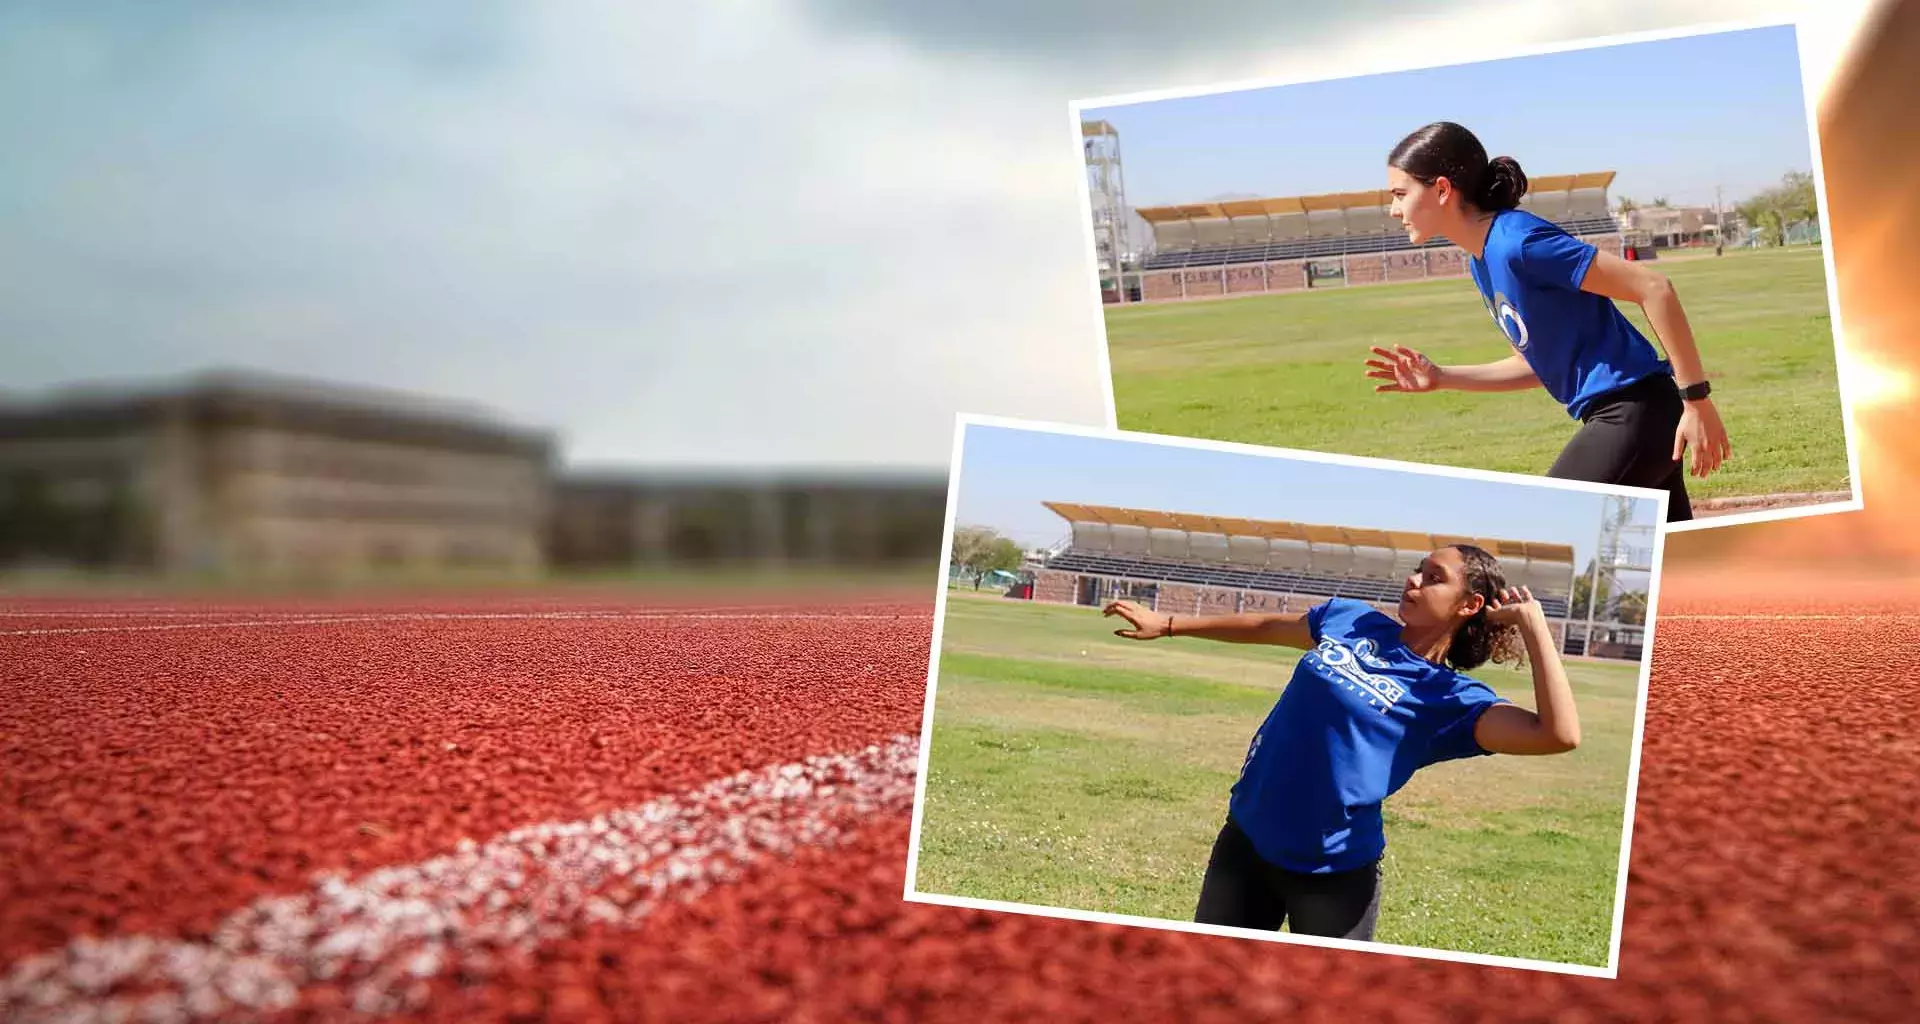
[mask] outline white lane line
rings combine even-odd
[[[1920,614],[1906,613],[1864,614],[1799,614],[1751,613],[1747,614],[1666,614],[1657,616],[1655,621],[1856,621],[1905,621],[1920,620]]]
[[[671,622],[724,620],[827,621],[916,620],[932,618],[930,612],[893,614],[773,613],[414,613],[387,615],[343,616],[131,625],[44,628],[0,630],[0,636],[41,636],[94,633],[341,624],[376,624],[425,621],[522,620],[667,621]]]
[[[20,609],[0,610],[0,618],[186,618],[225,615],[244,615],[259,619],[284,617],[299,618],[378,615],[435,614],[428,612],[411,612],[396,608],[378,609],[344,607],[332,610],[310,609],[294,611],[276,611],[254,607],[203,607],[205,608],[132,609],[109,611],[24,610]],[[526,608],[502,611],[496,614],[607,615],[635,614],[667,614],[676,610],[671,608],[658,608],[643,611],[634,607],[577,607],[544,611]],[[710,606],[688,606],[677,610],[689,613],[741,613],[750,612],[772,614],[794,610],[794,605],[739,604]],[[873,611],[896,606],[887,604],[856,603],[831,606],[843,611]]]
[[[177,618],[227,614],[251,614],[259,616],[282,615],[310,616],[317,613],[312,611],[281,613],[276,613],[244,608],[183,610],[133,610],[106,612],[60,611],[24,611],[20,610],[0,611],[0,617],[11,618],[158,618],[162,617]]]
[[[464,839],[452,853],[420,862],[380,869],[354,879],[322,875],[306,893],[261,899],[227,917],[204,943],[143,934],[106,940],[83,938],[17,962],[0,981],[0,1020],[38,1022],[183,1021],[284,1010],[295,1005],[304,989],[322,982],[343,985],[359,1013],[390,1013],[419,1008],[426,997],[426,979],[457,969],[485,972],[503,956],[518,955],[588,925],[632,926],[670,900],[690,900],[762,860],[786,856],[803,846],[832,846],[877,816],[904,813],[913,803],[918,738],[899,735],[864,749],[738,773],[695,789],[582,821],[545,823],[513,830],[479,845]]]

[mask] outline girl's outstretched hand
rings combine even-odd
[[[1384,380],[1390,382],[1376,386],[1376,392],[1394,392],[1417,393],[1436,390],[1439,386],[1440,368],[1421,352],[1397,344],[1392,351],[1375,345],[1370,350],[1379,358],[1366,360],[1368,378]]]
[[[1102,613],[1106,616],[1120,616],[1134,628],[1115,630],[1115,636],[1138,640],[1149,640],[1168,635],[1171,617],[1160,614],[1131,601],[1119,600],[1107,604]]]
[[[1487,620],[1497,626],[1516,625],[1531,617],[1544,618],[1544,610],[1531,593],[1529,587],[1506,587],[1486,607]]]

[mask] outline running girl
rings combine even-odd
[[[1414,393],[1438,390],[1507,391],[1544,387],[1582,425],[1547,473],[1551,477],[1667,490],[1669,522],[1692,519],[1682,454],[1690,450],[1692,473],[1704,479],[1730,456],[1730,442],[1716,408],[1686,315],[1667,276],[1644,265],[1616,257],[1517,207],[1529,184],[1518,163],[1508,156],[1488,161],[1484,147],[1467,128],[1440,121],[1410,134],[1388,155],[1391,214],[1403,222],[1414,245],[1440,235],[1471,254],[1470,270],[1491,316],[1506,335],[1515,354],[1491,363],[1442,367],[1409,346],[1373,347],[1366,376],[1386,381],[1375,390]],[[1640,304],[1661,343],[1669,363],[1613,304],[1615,300]]]

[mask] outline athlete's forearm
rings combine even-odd
[[[1490,363],[1438,367],[1438,388],[1475,392],[1500,392],[1530,389],[1539,386],[1539,380],[1522,355],[1514,354],[1504,359]]]
[[[1663,275],[1655,282],[1649,283],[1640,303],[1658,340],[1674,370],[1675,382],[1684,387],[1704,381],[1706,377],[1702,360],[1684,310],[1671,283]]]
[[[1536,613],[1525,618],[1519,626],[1533,675],[1536,711],[1541,732],[1556,745],[1570,750],[1580,743],[1580,726],[1570,685],[1548,622],[1543,614]]]
[[[1302,613],[1239,613],[1222,615],[1172,615],[1169,622],[1169,635],[1238,643],[1283,645],[1304,648],[1313,646],[1310,627]]]

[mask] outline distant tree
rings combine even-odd
[[[54,498],[50,482],[40,473],[29,468],[14,472],[0,491],[4,498],[0,503],[0,557],[14,559],[53,555],[62,551],[69,520]]]
[[[1588,605],[1593,585],[1593,565],[1591,561],[1574,581],[1569,602],[1569,619],[1585,621],[1588,616]],[[1610,597],[1610,580],[1604,576],[1598,580],[1599,600],[1599,609],[1604,610]],[[1595,615],[1596,621],[1604,617],[1597,611]]]
[[[1598,602],[1593,617],[1596,622],[1615,621],[1630,625],[1644,625],[1645,617],[1646,594],[1636,592],[1623,592],[1615,599],[1611,580],[1603,575],[1598,581]],[[1588,616],[1588,604],[1593,585],[1593,564],[1590,560],[1587,567],[1574,581],[1569,601],[1569,620],[1584,621]]]
[[[1025,558],[1019,545],[990,528],[974,526],[956,528],[951,562],[975,575],[981,575],[998,570],[1010,571],[1018,568]]]
[[[1666,209],[1671,208],[1671,204],[1666,196],[1661,196],[1652,200],[1651,206],[1655,208]]]
[[[1646,595],[1642,593],[1625,593],[1620,596],[1614,607],[1615,618],[1622,623],[1630,625],[1645,625]]]
[[[978,570],[984,573],[999,571],[1013,571],[1021,565],[1024,557],[1021,548],[1011,540],[1004,537],[996,537],[983,554]]]
[[[980,562],[983,552],[999,535],[987,527],[971,526],[956,527],[951,554],[951,563],[970,569]]]
[[[1811,173],[1797,171],[1785,173],[1779,185],[1762,191],[1735,205],[1735,209],[1746,223],[1768,244],[1783,245],[1787,226],[1817,219],[1818,208]]]
[[[1780,245],[1784,234],[1784,226],[1777,210],[1764,195],[1754,197],[1736,204],[1735,209],[1743,220],[1764,244]]]
[[[1617,206],[1620,216],[1624,217],[1629,217],[1640,208],[1639,204],[1632,198],[1626,196],[1622,196],[1617,199]]]
[[[1811,172],[1795,172],[1784,174],[1780,189],[1783,210],[1797,220],[1808,220],[1818,218],[1818,206]]]

